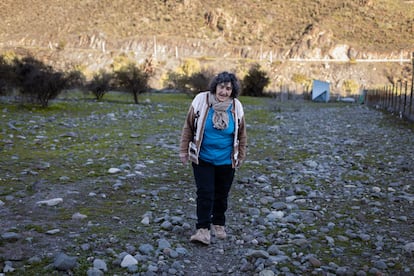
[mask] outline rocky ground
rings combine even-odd
[[[266,106],[245,104],[249,141],[248,159],[238,172],[231,195],[227,227],[228,237],[225,241],[213,238],[210,247],[188,242],[195,225],[195,198],[190,167],[181,166],[176,155],[178,137],[184,115],[183,111],[171,124],[167,104],[148,105],[153,115],[142,115],[133,105],[111,112],[97,114],[93,112],[86,117],[39,115],[16,119],[10,107],[2,107],[0,207],[0,275],[48,275],[237,275],[413,275],[414,229],[414,135],[412,127],[389,115],[359,104],[338,104],[286,103],[272,102]],[[104,149],[74,148],[72,144],[91,126],[115,128],[119,140],[106,141],[115,149],[126,154],[115,154]],[[23,153],[9,154],[19,146],[29,151],[39,148],[55,151],[64,143],[70,150],[53,163],[44,162],[38,150],[38,163],[26,163],[21,160]],[[153,124],[163,126],[149,136],[138,133],[133,126],[122,131],[116,129],[119,116],[153,120]],[[103,142],[108,135],[88,135],[91,147]],[[55,128],[66,127],[59,135],[50,135],[44,128],[46,123]],[[66,168],[67,174],[60,171],[52,178],[55,162]],[[131,146],[148,153],[145,158],[131,152]],[[129,144],[122,142],[124,138],[140,140]],[[83,164],[74,165],[86,153]],[[16,164],[20,164],[20,170],[11,170]],[[106,174],[98,174],[103,165]],[[69,170],[80,176],[69,176]],[[88,171],[83,175],[84,166]]]

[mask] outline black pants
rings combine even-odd
[[[221,225],[225,225],[225,215],[228,205],[228,196],[234,178],[235,172],[231,165],[215,166],[212,164],[200,160],[199,165],[192,163],[194,176],[197,188],[197,219],[196,229],[205,228],[210,229],[210,224]]]

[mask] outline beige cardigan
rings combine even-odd
[[[182,131],[180,146],[180,157],[188,157],[190,161],[198,164],[198,158],[201,145],[203,138],[205,122],[210,105],[208,99],[210,91],[200,93],[193,99],[186,117]],[[235,123],[235,132],[233,145],[232,162],[232,167],[234,168],[239,167],[246,156],[247,138],[244,116],[244,113],[242,105],[236,97],[233,102],[232,112]],[[196,150],[194,155],[189,155],[189,146],[190,142],[194,142]]]

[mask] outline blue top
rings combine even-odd
[[[229,118],[229,123],[227,129],[219,130],[214,128],[212,119],[214,112],[213,108],[210,108],[207,116],[204,131],[203,140],[201,145],[200,154],[200,158],[205,161],[214,165],[232,165],[231,156],[233,149],[233,145],[235,126],[234,119],[231,111],[232,105],[230,105],[227,111]]]

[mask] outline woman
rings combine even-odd
[[[212,232],[217,238],[225,239],[227,235],[225,229],[225,215],[228,205],[228,196],[234,177],[235,171],[241,164],[245,157],[247,140],[243,106],[237,98],[240,91],[240,86],[235,74],[223,72],[213,78],[210,85],[210,91],[202,92],[195,97],[188,111],[182,132],[180,147],[180,159],[184,165],[191,160],[197,191],[197,214],[196,233],[189,238],[193,242],[199,242],[206,245],[210,244],[210,227],[212,223]]]

